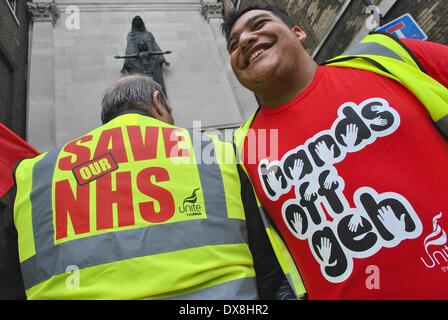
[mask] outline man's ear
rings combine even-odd
[[[292,29],[293,32],[303,45],[304,41],[305,43],[306,37],[307,37],[305,32],[300,27],[296,25]]]
[[[154,110],[154,117],[166,123],[173,124],[174,124],[174,121],[166,106],[163,104],[161,95],[160,91],[156,90],[153,94]]]

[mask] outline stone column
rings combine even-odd
[[[56,146],[55,112],[54,73],[54,54],[53,50],[54,46],[53,39],[54,27],[58,17],[56,5],[54,2],[40,1],[39,2],[27,3],[28,9],[32,19],[33,24],[30,34],[31,38],[30,40],[31,44],[29,90],[27,137],[29,142],[40,151],[45,151]]]

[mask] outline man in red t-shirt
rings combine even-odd
[[[426,109],[416,97],[398,82],[375,73],[359,69],[317,66],[302,45],[307,36],[285,12],[274,6],[258,6],[231,14],[222,25],[227,38],[232,68],[240,82],[259,97],[263,103],[250,126],[252,130],[245,140],[242,158],[261,203],[283,238],[301,274],[310,299],[448,299],[448,245],[446,231],[448,227],[448,145],[431,121]],[[429,74],[446,87],[448,83],[448,47],[429,42],[406,40],[407,45]],[[255,144],[248,138],[252,135],[259,138]]]

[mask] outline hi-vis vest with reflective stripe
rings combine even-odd
[[[432,119],[446,139],[448,135],[448,90],[441,84],[426,74],[423,68],[413,56],[411,52],[397,39],[388,34],[378,33],[372,33],[363,39],[359,45],[341,55],[324,63],[331,66],[356,68],[371,71],[393,79],[399,82],[414,94],[427,109]],[[298,297],[305,293],[305,288],[291,256],[281,238],[270,224],[263,210],[260,205],[260,212],[273,247],[281,266]],[[237,150],[241,153],[247,133],[256,115],[256,112],[244,125],[235,132],[234,140]]]
[[[245,217],[240,192],[240,184],[232,145],[218,141],[196,132],[178,128],[139,114],[125,114],[58,149],[20,163],[16,171],[17,191],[14,208],[14,221],[18,232],[19,254],[27,297],[31,299],[156,299],[169,298],[192,299],[257,299],[257,293],[253,260],[247,242]]]
[[[428,75],[422,66],[407,47],[398,39],[386,33],[372,33],[364,38],[359,44],[339,56],[324,63],[326,65],[338,67],[351,67],[371,71],[396,80],[413,93],[416,98],[425,106],[429,113],[433,122],[446,139],[448,139],[448,89],[443,85]]]
[[[258,198],[254,192],[256,198],[260,216],[261,216],[264,227],[280,266],[297,299],[302,299],[306,297],[306,290],[299,272],[292,257],[287,248],[283,240],[276,230],[271,224]],[[255,115],[255,113],[244,125],[235,131],[234,136],[234,145],[235,143],[237,157],[243,154],[242,150],[245,138]],[[247,171],[242,161],[242,167],[247,175]]]

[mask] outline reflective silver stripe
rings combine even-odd
[[[33,185],[31,195],[34,234],[36,255],[24,261],[21,265],[25,288],[28,289],[56,275],[66,272],[66,266],[73,265],[83,268],[121,260],[167,252],[210,245],[247,243],[246,221],[235,219],[228,219],[223,183],[219,165],[198,165],[206,209],[207,219],[180,222],[146,227],[137,229],[118,231],[70,241],[59,245],[54,245],[54,236],[52,202],[52,183],[54,171],[60,149],[49,153],[35,164],[33,171]],[[168,237],[170,241],[161,241]],[[206,140],[202,144],[210,142]]]
[[[25,287],[27,289],[56,275],[66,272],[67,266],[72,265],[82,268],[138,257],[173,251],[210,245],[231,244],[245,243],[244,236],[238,230],[245,228],[245,222],[240,220],[228,220],[224,223],[210,223],[206,220],[195,220],[147,227],[143,228],[107,233],[95,236],[70,241],[41,251],[21,264]]]
[[[56,166],[56,162],[61,149],[54,149],[56,150],[49,151],[40,161],[36,163],[33,169],[32,191],[31,192],[30,197],[32,208],[32,215],[35,249],[37,255],[49,248],[54,248],[54,230],[53,223],[52,200],[52,180]]]
[[[203,289],[202,290],[187,294],[168,298],[163,300],[211,300],[209,299],[218,300],[258,300],[256,278],[243,278],[238,280],[229,281],[219,285]]]
[[[193,130],[189,130],[189,132],[192,142],[196,158],[198,170],[199,170],[206,211],[210,210],[216,214],[224,218],[227,218],[226,200],[224,194],[224,187],[222,181],[222,176],[219,165],[216,162],[209,164],[204,163],[203,154],[203,150],[210,150],[214,153],[214,142],[209,137],[198,132],[194,132]],[[213,158],[216,159],[215,155],[213,154]],[[216,183],[216,181],[220,181],[220,183]]]
[[[399,60],[404,62],[404,60],[398,55],[393,51],[386,47],[377,43],[371,42],[367,42],[365,43],[360,43],[342,54],[343,56],[347,56],[365,54],[384,56]]]
[[[448,138],[448,115],[445,116],[439,120],[435,122],[436,126],[440,129],[446,138]]]
[[[206,210],[207,213],[209,210],[215,214],[207,219],[212,223],[218,216],[221,219],[228,219],[228,215],[223,181],[222,180],[222,174],[219,165],[216,160],[214,144],[210,137],[204,134],[189,129],[189,132],[198,164],[197,165],[200,177]],[[209,164],[205,163],[202,158],[202,150],[210,150],[213,154],[214,162]],[[240,228],[239,232],[243,233],[245,238],[245,242],[247,242],[247,229],[245,223],[243,228]],[[239,179],[236,167],[235,168],[236,179]]]

